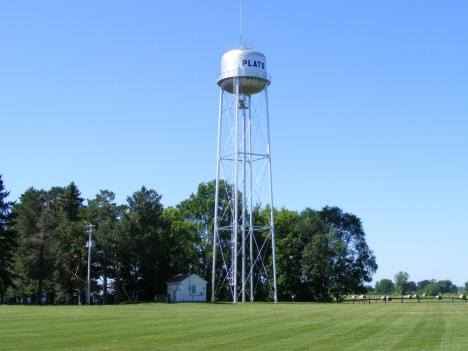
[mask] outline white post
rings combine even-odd
[[[91,290],[90,284],[90,280],[91,270],[90,272],[91,264],[92,242],[92,231],[93,225],[91,224],[89,225],[88,234],[89,234],[88,241],[88,256],[87,275],[87,291],[86,302],[89,306],[90,302]]]

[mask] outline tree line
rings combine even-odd
[[[153,301],[155,294],[165,294],[167,280],[179,273],[196,273],[206,280],[210,292],[215,182],[201,183],[195,193],[174,207],[164,207],[159,192],[143,187],[126,198],[126,204],[120,205],[115,202],[115,193],[103,189],[92,199],[85,201],[74,181],[65,187],[55,186],[48,190],[28,188],[16,202],[7,201],[8,194],[0,174],[0,302],[31,303],[67,304],[84,302],[87,277],[87,227],[93,224],[92,291],[99,294],[102,303],[118,303],[124,300]],[[298,300],[329,301],[335,298],[339,300],[346,294],[364,292],[377,268],[376,258],[367,245],[361,221],[357,216],[344,212],[339,207],[326,207],[320,210],[306,209],[300,212],[283,208],[275,210],[275,223],[277,262],[278,296],[280,300]],[[267,225],[269,209],[258,207],[250,215]],[[228,192],[233,190],[229,184],[222,184],[220,208],[228,203]],[[256,293],[257,299],[268,299],[268,289],[260,283]],[[271,257],[266,256],[266,265],[271,264]],[[221,299],[229,297],[227,292]],[[254,235],[265,235],[260,232]]]
[[[435,296],[439,294],[457,293],[459,289],[451,280],[442,280],[428,279],[417,282],[409,280],[409,273],[402,271],[398,271],[392,279],[382,279],[376,282],[374,291],[379,294],[386,295],[396,294],[403,295],[414,293],[425,294],[429,296]],[[468,281],[465,284],[464,290],[468,292]]]

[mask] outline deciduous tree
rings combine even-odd
[[[330,294],[338,299],[339,297],[352,292],[360,293],[366,291],[365,284],[371,282],[372,276],[377,271],[377,266],[376,259],[372,251],[368,247],[361,221],[358,217],[353,214],[343,212],[340,208],[327,206],[318,212],[320,217],[329,229],[330,247],[332,251],[331,288]]]
[[[395,288],[395,284],[389,279],[380,279],[382,280],[376,282],[375,288],[375,292],[379,294],[383,294],[388,295],[394,292]]]
[[[408,292],[409,292],[408,279],[409,281],[409,274],[406,272],[400,271],[395,274],[394,279],[396,290],[399,294],[403,295]]]
[[[200,183],[196,193],[192,193],[189,198],[177,205],[177,208],[183,221],[187,221],[192,223],[196,231],[196,237],[193,244],[197,252],[198,256],[193,265],[192,271],[208,281],[207,291],[211,291],[212,256],[214,220],[215,196],[216,182],[213,180],[206,183]],[[220,220],[219,225],[226,226],[230,224],[232,220],[232,212],[230,208],[230,199],[232,196],[232,186],[223,180],[219,181],[219,191],[218,212]],[[217,255],[217,268],[222,266],[221,255]],[[228,233],[222,231],[220,240],[229,240],[222,236]],[[224,290],[217,296],[223,298]],[[225,296],[229,293],[226,289]],[[219,275],[222,274],[220,269]]]

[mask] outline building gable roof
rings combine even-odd
[[[184,274],[185,273],[181,273],[174,276],[166,282],[169,283],[181,282],[184,280],[188,278],[193,275],[204,281],[202,278],[195,274],[190,273]]]
[[[166,282],[169,282],[167,283],[174,282],[180,282],[184,280],[190,276],[192,275],[190,273],[186,274],[181,273],[174,276]]]

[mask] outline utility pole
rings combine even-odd
[[[91,260],[92,240],[92,230],[94,226],[95,225],[89,224],[87,232],[89,236],[88,239],[87,245],[88,249],[88,256],[87,277],[87,291],[86,302],[89,306],[90,302],[91,293],[90,280],[90,276]]]

